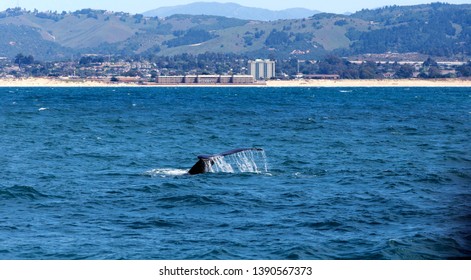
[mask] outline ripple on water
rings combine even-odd
[[[37,200],[43,198],[47,198],[48,196],[38,191],[33,187],[29,186],[15,185],[15,186],[2,189],[0,189],[0,198],[3,198],[7,200],[12,199],[22,199]]]
[[[0,205],[0,256],[10,259],[365,259],[436,259],[463,258],[471,256],[470,154],[469,89],[451,88],[356,88],[351,92],[341,92],[336,88],[36,88],[0,89],[0,128]],[[214,153],[241,147],[263,147],[266,151],[269,172],[254,173],[226,172],[188,176],[187,172],[199,154]]]

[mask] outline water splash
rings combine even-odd
[[[180,176],[189,174],[187,169],[183,169],[163,168],[156,168],[158,169],[154,169],[144,172],[144,175],[153,177],[160,176],[158,177],[176,176]]]
[[[218,172],[229,173],[268,173],[268,167],[266,154],[264,150],[246,150],[233,154],[225,156],[217,156],[212,158],[213,164],[211,165],[210,161],[206,161],[206,168],[207,172],[218,173]]]

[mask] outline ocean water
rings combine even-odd
[[[332,259],[439,259],[470,258],[471,252],[471,88],[252,88],[0,88],[0,259]],[[213,154],[240,147],[264,148],[267,166],[256,172],[214,172],[191,176],[185,174],[201,154]]]

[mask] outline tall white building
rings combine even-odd
[[[269,79],[275,77],[275,61],[267,60],[257,59],[253,61],[252,60],[248,61],[248,65],[249,75],[251,75],[257,80],[264,80]]]

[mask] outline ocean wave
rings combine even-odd
[[[415,180],[415,182],[427,183],[436,184],[442,184],[452,182],[452,181],[453,180],[448,177],[442,175],[430,173],[426,174],[424,174],[418,175],[418,179]]]
[[[0,204],[4,205],[0,224],[1,256],[8,259],[307,259],[441,259],[471,256],[471,210],[469,134],[469,89],[412,88],[407,94],[400,89],[355,88],[352,93],[338,93],[339,89],[267,88],[214,89],[120,88],[106,89],[70,88],[57,90],[38,88],[21,90],[21,94],[3,92],[6,97],[0,101],[5,109],[0,136],[2,147],[1,159]],[[264,146],[269,154],[269,173],[220,172],[191,176],[186,174],[199,153],[215,152],[241,146]],[[418,103],[414,96],[424,97]],[[51,109],[38,112],[41,107]]]
[[[297,225],[297,226],[302,227],[306,227],[318,230],[334,230],[338,228],[342,227],[342,224],[338,222],[334,221],[323,221],[321,222],[304,222]]]
[[[194,259],[213,260],[219,260],[236,259],[240,259],[244,257],[231,252],[223,248],[215,248],[197,255],[193,255],[188,258],[194,260]]]
[[[226,204],[224,201],[212,198],[212,197],[201,195],[190,194],[190,195],[171,196],[158,199],[158,201],[163,202],[169,202],[173,204],[171,205],[180,205],[183,203],[187,203],[197,205],[225,204]]]
[[[34,187],[28,186],[14,185],[16,186],[6,188],[4,189],[0,189],[0,198],[9,199],[13,199],[17,198],[34,200],[47,197],[47,195],[43,194],[35,189]]]
[[[181,224],[166,220],[162,219],[149,219],[145,221],[138,221],[129,223],[127,226],[132,229],[138,229],[157,228],[169,228],[181,226]]]
[[[275,258],[280,258],[288,260],[299,260],[314,259],[318,259],[319,255],[317,251],[312,247],[307,245],[302,245],[304,246],[296,246],[288,249],[278,250],[272,253],[275,255]]]
[[[400,237],[388,240],[383,252],[386,258],[391,259],[435,259],[439,258],[444,259],[464,257],[469,257],[469,248],[463,248],[456,239],[449,236],[424,232],[422,233],[418,233],[412,236]]]

